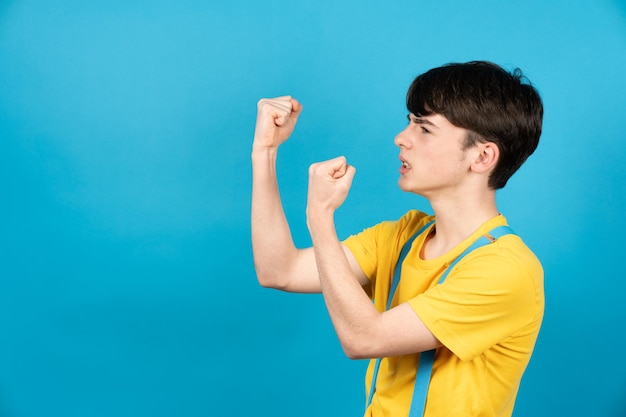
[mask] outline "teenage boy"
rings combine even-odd
[[[496,192],[536,149],[541,132],[543,108],[539,95],[517,69],[511,73],[492,63],[480,61],[440,66],[415,78],[407,93],[408,126],[396,136],[400,162],[399,188],[422,196],[429,200],[434,216],[413,209],[394,222],[382,222],[340,242],[335,231],[334,212],[344,202],[356,171],[342,156],[310,166],[306,218],[313,246],[305,249],[296,249],[281,203],[276,174],[277,149],[291,135],[303,106],[290,96],[259,100],[253,148],[252,241],[256,271],[260,285],[293,292],[322,292],[331,320],[345,353],[349,358],[371,358],[366,377],[366,416],[463,416],[511,416],[521,378],[535,345],[544,312],[543,271],[540,262],[518,236],[511,232],[496,205]],[[419,405],[416,378],[426,379],[425,405]],[[431,370],[420,361],[435,351]],[[400,280],[396,285],[393,278],[397,262]],[[484,241],[477,249],[472,244]]]

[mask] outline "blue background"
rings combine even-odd
[[[415,75],[446,62],[488,59],[510,68],[521,67],[543,95],[546,110],[543,136],[538,150],[498,195],[500,209],[541,259],[545,267],[547,308],[542,332],[519,393],[515,416],[626,416],[626,383],[623,231],[626,86],[626,2],[603,0],[446,1],[348,2],[321,0],[307,2],[231,0],[227,2],[106,0],[45,2],[2,0],[0,12],[0,415],[15,417],[54,416],[358,416],[362,414],[364,362],[344,358],[319,295],[294,295],[263,289],[256,284],[249,241],[250,173],[249,156],[258,98],[292,93],[306,106],[295,134],[280,152],[279,172],[286,210],[298,245],[310,244],[304,218],[308,164],[342,154],[359,169],[350,196],[336,217],[342,238],[383,219],[394,219],[410,208],[429,209],[423,199],[402,193],[396,186],[398,163],[393,137],[405,124],[404,92]]]

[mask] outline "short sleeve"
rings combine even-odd
[[[343,243],[351,252],[359,264],[364,273],[371,282],[375,279],[378,266],[378,242],[384,230],[393,227],[392,222],[383,222],[383,223],[373,226],[347,238]]]
[[[396,221],[384,221],[347,238],[343,243],[351,252],[359,264],[365,275],[373,282],[379,274],[387,275],[390,277],[404,242],[422,226],[432,220],[432,216],[428,216],[424,213],[416,210],[411,210]]]
[[[536,320],[543,314],[543,271],[538,260],[517,236],[506,236],[487,246],[476,250],[465,257],[453,268],[445,281],[410,300],[409,304],[429,329],[446,347],[463,360],[470,360]]]

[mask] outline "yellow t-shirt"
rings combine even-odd
[[[437,349],[424,415],[428,417],[443,416],[511,416],[520,381],[532,353],[542,320],[544,308],[543,271],[540,262],[518,236],[507,235],[468,254],[454,266],[442,285],[437,283],[447,266],[478,238],[498,226],[506,225],[506,219],[501,215],[486,222],[472,235],[447,254],[434,259],[424,260],[419,257],[420,250],[430,228],[415,239],[403,265],[400,282],[391,307],[407,302],[444,347]],[[404,243],[433,217],[417,211],[410,211],[397,221],[381,223],[349,238],[344,242],[354,255],[371,282],[371,291],[375,307],[381,312],[385,310],[394,267]],[[413,389],[419,354],[382,358],[373,401],[365,412],[366,417],[395,417],[408,415]],[[370,389],[374,360],[371,360],[366,375],[366,394]]]

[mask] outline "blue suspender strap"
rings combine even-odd
[[[420,353],[419,361],[415,379],[413,396],[409,412],[409,417],[423,417],[425,406],[435,355],[436,349],[431,349],[433,350],[425,351]]]
[[[421,352],[415,380],[413,396],[409,413],[409,417],[423,417],[425,406],[435,355],[435,350]],[[507,226],[500,226],[493,229],[487,234],[481,237],[469,247],[447,267],[439,281],[439,285],[444,282],[449,272],[462,258],[473,250],[490,243],[507,234],[514,234],[513,230]]]
[[[411,406],[409,412],[409,417],[423,417],[425,406],[435,355],[435,350],[421,352],[415,380],[414,389]],[[493,229],[488,233],[480,238],[470,246],[446,268],[438,283],[440,284],[444,282],[449,272],[462,258],[475,249],[490,243],[507,234],[514,234],[513,230],[507,226],[500,226]],[[394,273],[387,301],[386,309],[389,310],[400,280],[401,266],[416,237],[423,233],[433,222],[430,222],[425,225],[405,243],[402,249],[397,263],[394,269]],[[366,406],[370,405],[372,401],[376,386],[376,382],[381,359],[377,358],[375,364]]]
[[[434,221],[431,221],[418,230],[403,246],[398,261],[395,266],[394,273],[387,301],[386,311],[391,308],[392,301],[400,281],[401,271],[402,264],[413,243],[413,241],[434,223]]]
[[[506,226],[500,226],[493,229],[488,233],[480,237],[454,260],[447,268],[442,275],[438,283],[440,284],[444,282],[450,270],[464,257],[472,251],[480,247],[493,242],[500,237],[505,235],[514,233],[510,227]]]
[[[386,310],[389,310],[400,280],[401,270],[401,266],[416,237],[423,233],[428,227],[434,223],[432,220],[421,228],[404,244],[394,269],[394,273],[387,301]],[[366,408],[370,405],[375,391],[378,372],[379,370],[381,358],[377,358],[375,362],[374,368],[367,401]]]

